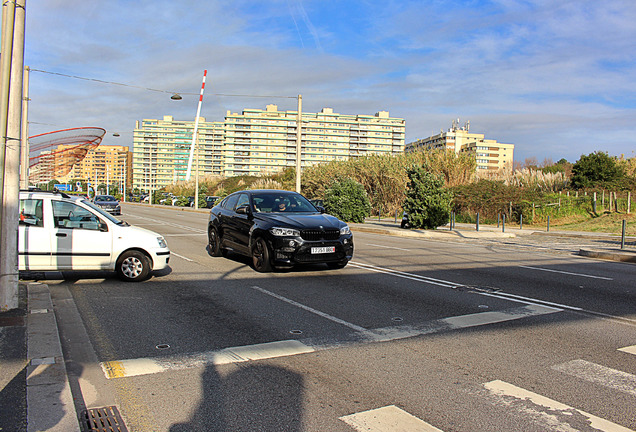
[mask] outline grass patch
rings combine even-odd
[[[605,213],[597,216],[571,215],[561,218],[557,218],[551,219],[550,224],[551,228],[557,228],[561,230],[591,232],[596,232],[621,234],[622,230],[622,221],[626,219],[626,235],[632,236],[636,235],[636,214],[614,213]],[[538,225],[528,225],[535,228],[544,225]]]

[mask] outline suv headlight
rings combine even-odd
[[[275,236],[294,237],[299,237],[300,235],[300,231],[295,229],[279,227],[274,227],[269,230],[271,234]]]
[[[160,248],[167,248],[167,244],[164,238],[162,237],[157,237],[157,240]]]
[[[340,228],[340,235],[346,235],[351,234],[351,233],[350,229],[348,225],[344,225],[346,226]]]

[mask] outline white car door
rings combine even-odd
[[[43,208],[49,203],[42,199],[29,198],[20,200],[19,206],[20,212],[18,239],[18,258],[19,270],[43,271],[51,269],[51,251],[50,228],[52,221],[50,218],[45,218],[45,214],[50,214],[50,210]]]
[[[59,270],[91,270],[110,269],[112,257],[112,234],[108,229],[108,225],[104,222],[94,213],[83,207],[71,202],[51,200],[55,228],[51,230],[51,243],[53,252],[52,259],[52,266]]]

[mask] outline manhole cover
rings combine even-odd
[[[128,432],[126,427],[116,406],[108,406],[110,407],[96,408],[90,408],[83,412],[81,419],[82,430],[85,432]]]

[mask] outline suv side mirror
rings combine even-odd
[[[250,213],[249,206],[250,208],[249,204],[245,204],[236,208],[235,211],[238,214],[244,214],[249,215]]]
[[[316,206],[316,207],[319,211],[322,214],[326,213],[326,209],[324,207],[320,206]]]

